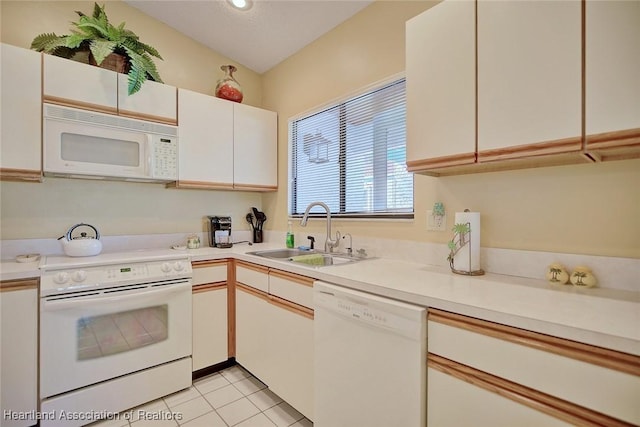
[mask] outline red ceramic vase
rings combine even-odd
[[[240,85],[233,76],[233,73],[238,69],[232,65],[224,65],[220,67],[225,73],[224,77],[218,81],[215,90],[215,96],[224,99],[236,102],[241,103],[243,99],[243,93]]]

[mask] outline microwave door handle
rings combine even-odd
[[[162,287],[156,290],[149,290],[145,289],[132,292],[123,291],[122,295],[108,297],[102,296],[92,297],[71,297],[63,299],[50,300],[48,301],[44,297],[41,305],[42,311],[56,311],[85,306],[92,304],[99,305],[116,303],[135,298],[141,300],[145,298],[169,295],[185,290],[185,288],[191,289],[191,282],[185,282],[177,285]]]

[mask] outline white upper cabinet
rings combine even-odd
[[[518,157],[530,155],[577,151],[582,148],[581,130],[582,120],[581,72],[582,18],[580,1],[501,1],[481,0],[477,2],[478,73],[478,149],[479,161]]]
[[[170,124],[177,124],[177,96],[175,87],[147,80],[139,91],[129,97],[127,87],[127,75],[67,59],[45,54],[44,59],[44,101],[96,111]]]
[[[1,130],[0,177],[5,180],[41,181],[41,125],[42,117],[41,96],[42,92],[41,77],[41,53],[5,44],[2,44],[0,54],[2,59],[1,64]]]
[[[407,146],[407,162],[409,171],[442,166],[475,163],[475,143],[476,131],[475,104],[476,94],[475,71],[475,1],[444,1],[408,21],[406,25]]]
[[[275,191],[277,187],[277,113],[243,104],[234,103],[234,119],[233,123],[234,135],[234,154],[233,158],[234,170],[234,188],[259,191]]]
[[[177,124],[177,88],[172,86],[148,80],[144,82],[140,90],[132,95],[128,95],[128,76],[124,74],[118,74],[118,111],[120,115],[168,123],[173,124]]]
[[[233,134],[233,103],[215,97],[179,88],[178,95],[178,107],[180,112],[179,135],[179,176],[178,187],[187,188],[233,189],[233,149],[234,145]]]
[[[179,179],[175,186],[181,188],[220,189],[255,191],[275,191],[277,187],[277,113],[182,89],[180,89],[178,99],[180,119],[179,128]]]
[[[101,68],[43,53],[44,60],[43,64],[44,68],[43,78],[44,86],[44,102],[52,102],[109,113],[116,114],[118,105],[117,78],[117,73]]]
[[[635,146],[635,152],[640,144],[640,1],[586,1],[586,51],[585,55],[586,99],[586,130],[587,148],[628,148]]]

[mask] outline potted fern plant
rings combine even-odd
[[[116,27],[110,23],[105,12],[105,5],[101,6],[95,3],[92,17],[76,10],[79,17],[78,22],[72,22],[71,34],[58,36],[54,33],[44,33],[36,36],[31,45],[32,49],[62,57],[72,58],[80,52],[88,53],[89,63],[120,72],[128,75],[128,94],[137,93],[146,79],[163,83],[152,57],[163,59],[156,49],[140,41],[136,34],[125,28],[125,22]]]

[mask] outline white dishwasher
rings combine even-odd
[[[315,411],[314,427],[387,427],[391,426],[408,427],[425,427],[426,420],[426,308],[420,307],[318,281],[314,283]]]

